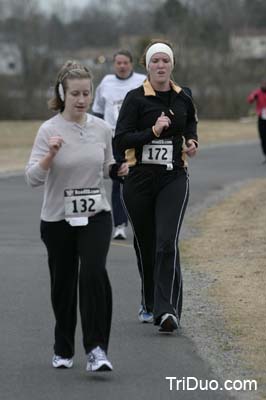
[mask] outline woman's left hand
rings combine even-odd
[[[109,175],[111,179],[121,181],[119,182],[123,182],[123,177],[127,175],[128,175],[129,169],[127,162],[116,162],[110,166]]]
[[[190,157],[191,157],[195,156],[197,151],[197,147],[194,141],[190,139],[189,139],[186,144],[185,149],[184,147],[184,152]]]
[[[129,163],[125,162],[121,164],[118,170],[117,175],[120,176],[124,176],[128,175],[129,169],[128,164]]]

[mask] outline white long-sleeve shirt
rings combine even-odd
[[[76,123],[65,120],[60,113],[56,115],[41,125],[37,134],[28,163],[25,170],[26,181],[31,186],[35,186],[44,185],[44,194],[41,212],[41,219],[45,221],[57,221],[65,219],[64,194],[65,189],[98,188],[102,194],[101,211],[111,211],[106,195],[103,182],[103,178],[109,176],[109,168],[111,164],[115,162],[113,157],[111,141],[112,137],[110,126],[104,121],[87,113],[87,122],[82,126]],[[49,170],[45,170],[40,166],[39,161],[49,152],[48,137],[61,135],[64,142],[55,157]]]
[[[126,95],[130,90],[142,85],[147,76],[134,72],[131,76],[126,79],[119,79],[115,74],[109,74],[104,77],[96,89],[94,102],[92,108],[92,110],[94,113],[103,115],[104,120],[108,122],[111,126],[114,131],[119,113],[121,106]]]

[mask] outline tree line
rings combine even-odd
[[[2,83],[0,87],[0,98],[2,106],[0,110],[0,119],[27,118],[46,118],[48,114],[46,105],[48,88],[52,86],[58,66],[56,60],[63,59],[66,53],[75,53],[78,49],[91,48],[98,49],[119,48],[123,37],[129,40],[128,45],[136,61],[136,69],[141,69],[137,62],[150,39],[156,37],[164,37],[170,40],[175,47],[176,59],[176,67],[174,71],[174,78],[178,84],[192,88],[200,116],[206,118],[237,118],[247,114],[248,107],[245,101],[248,91],[264,77],[266,59],[237,59],[229,43],[232,35],[238,32],[243,33],[263,29],[266,12],[266,2],[262,0],[205,0],[151,0],[140,5],[130,0],[117,1],[115,9],[109,7],[110,2],[103,0],[93,1],[81,10],[74,7],[70,10],[63,7],[61,1],[55,2],[54,12],[46,15],[40,8],[37,0],[3,0],[0,4],[0,41],[16,44],[21,54],[22,66],[21,75],[2,77]],[[94,71],[96,85],[106,72],[111,72],[111,64],[106,64]],[[13,93],[20,93],[18,97],[9,95],[11,88]]]

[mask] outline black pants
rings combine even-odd
[[[163,166],[142,166],[133,167],[125,181],[123,188],[123,197],[134,234],[134,244],[142,286],[141,291],[142,297],[141,302],[146,310],[154,312],[155,324],[160,323],[160,317],[165,313],[171,313],[176,315],[180,320],[182,308],[182,279],[179,256],[178,241],[179,234],[189,195],[189,182],[187,171],[182,168],[167,172]]]
[[[127,222],[128,222],[126,213],[124,209],[124,206],[121,200],[121,193],[120,189],[121,185],[119,181],[115,180],[112,183],[112,193],[111,197],[112,201],[112,209],[113,213],[114,225],[116,227],[119,225],[126,224],[127,226]]]
[[[262,150],[264,155],[266,156],[266,120],[259,118],[258,121],[258,128],[261,144]]]
[[[79,301],[83,338],[83,343],[86,353],[90,352],[93,348],[99,345],[107,351],[111,325],[112,305],[112,292],[106,269],[106,259],[110,242],[112,227],[111,212],[103,212],[91,218],[87,226],[72,227],[64,220],[57,222],[49,222],[41,221],[41,237],[47,248],[51,285],[51,299],[56,322],[55,327],[55,339],[54,350],[55,354],[68,358],[72,357],[74,353],[74,341],[77,318],[77,295],[79,286]]]

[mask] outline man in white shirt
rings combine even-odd
[[[122,49],[116,52],[113,57],[114,74],[109,74],[104,77],[96,89],[94,102],[92,108],[93,114],[103,119],[110,124],[114,133],[119,112],[123,101],[127,93],[131,90],[141,85],[146,78],[146,76],[133,71],[133,59],[131,53],[127,50]],[[120,183],[117,181],[113,181],[112,192],[112,207],[115,230],[112,238],[126,240],[126,235],[127,218],[121,200],[120,187]]]

